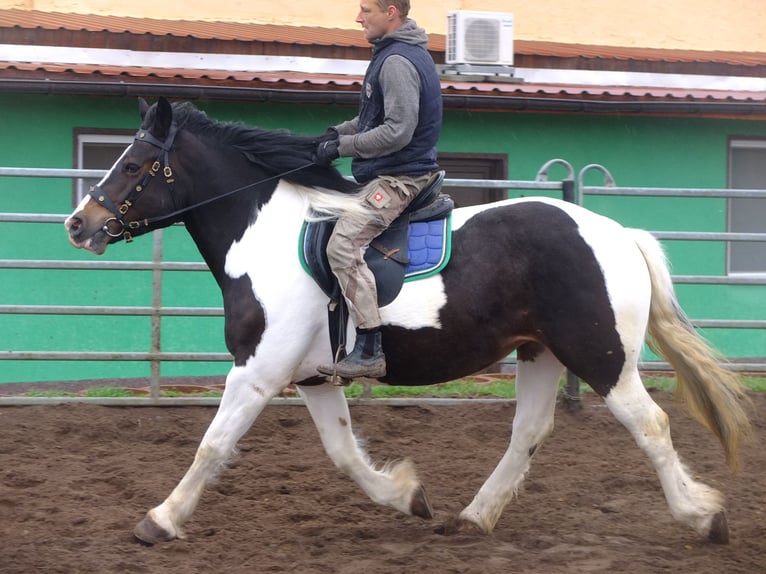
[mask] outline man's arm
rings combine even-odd
[[[381,125],[369,131],[354,135],[343,135],[351,122],[355,122],[357,118],[336,127],[341,135],[339,148],[340,156],[346,156],[368,158],[389,155],[405,147],[411,140],[419,119],[420,78],[413,64],[402,56],[394,55],[387,58],[381,68],[380,81],[383,92],[385,119]]]

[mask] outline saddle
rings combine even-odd
[[[454,208],[454,200],[440,191],[446,172],[440,170],[395,221],[371,243],[365,254],[365,261],[375,277],[379,308],[393,301],[399,293],[405,281],[428,277],[441,271],[449,261],[451,242],[451,213]],[[300,263],[329,298],[328,311],[330,339],[333,355],[337,361],[345,357],[345,332],[348,316],[346,303],[337,280],[330,267],[326,253],[326,247],[335,225],[335,220],[323,220],[304,224],[299,243]]]
[[[441,193],[441,186],[446,173],[440,170],[412,202],[388,228],[372,241],[365,254],[365,261],[375,277],[379,306],[384,306],[392,302],[400,291],[405,280],[425,277],[439,272],[448,262],[450,251],[450,215],[455,203],[448,195]],[[338,284],[327,259],[326,248],[336,222],[323,220],[304,224],[300,240],[301,263],[327,296],[332,300],[342,300]]]

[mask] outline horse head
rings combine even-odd
[[[173,191],[175,175],[171,166],[171,149],[178,134],[178,126],[174,123],[172,106],[165,98],[160,98],[156,104],[150,107],[145,100],[139,98],[139,106],[142,122],[133,142],[123,153],[101,181],[95,185],[65,222],[70,241],[76,248],[83,248],[98,254],[103,254],[109,244],[122,240],[130,241],[132,237],[173,223],[171,215],[174,206]]]

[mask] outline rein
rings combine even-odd
[[[100,184],[91,187],[89,194],[95,201],[113,213],[114,217],[108,218],[101,229],[110,237],[115,238],[122,236],[126,243],[132,242],[132,233],[143,227],[148,227],[156,222],[171,218],[269,181],[281,178],[311,166],[313,162],[292,169],[237,188],[220,195],[201,201],[187,207],[175,210],[165,215],[126,222],[123,217],[149,184],[162,168],[163,175],[172,192],[172,187],[175,180],[169,162],[169,152],[173,144],[178,131],[178,126],[173,123],[164,142],[160,141],[147,131],[142,129],[137,132],[134,141],[140,141],[148,143],[160,149],[160,153],[148,172],[141,181],[118,207],[101,188]],[[115,233],[110,230],[109,225],[113,222],[119,224],[120,230]]]

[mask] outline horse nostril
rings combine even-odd
[[[71,217],[65,222],[65,226],[70,233],[74,233],[80,230],[84,222],[78,217]]]

